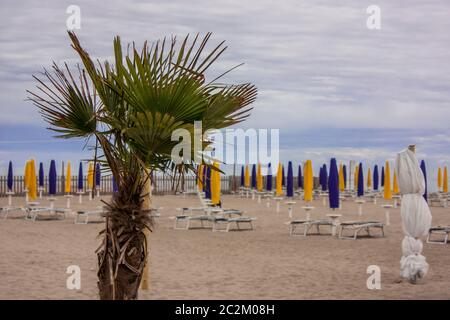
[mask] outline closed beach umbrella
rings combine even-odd
[[[203,180],[202,182],[203,177],[202,175],[203,169],[203,165],[200,164],[197,169],[197,186],[199,191],[203,190]]]
[[[374,166],[373,179],[373,190],[378,191],[379,189],[379,178],[378,165],[376,165]]]
[[[383,165],[381,173],[381,186],[384,187],[385,183],[385,169]]]
[[[25,189],[29,190],[30,172],[30,162],[31,161],[27,160],[25,165],[24,174],[24,183]]]
[[[276,196],[278,196],[278,197],[282,195],[282,165],[283,164],[279,163],[277,172],[276,181]]]
[[[8,171],[7,182],[7,186],[9,191],[12,192],[14,184],[13,174],[13,170],[12,161],[9,161]]]
[[[370,189],[372,188],[372,175],[370,167],[368,168],[367,179],[367,188]]]
[[[427,201],[427,178],[426,165],[424,160],[422,160],[420,166],[422,172],[424,177],[425,187],[425,191],[423,195],[425,200]]]
[[[323,164],[322,171],[322,191],[327,191],[328,187],[328,172],[326,164]]]
[[[390,168],[389,163],[390,162],[386,161],[385,169],[384,182],[384,199],[387,200],[391,200],[392,198],[391,182],[390,173]]]
[[[358,175],[358,183],[357,196],[360,197],[364,195],[364,181],[363,168],[362,163],[359,164]]]
[[[303,182],[302,171],[302,167],[300,164],[298,167],[298,187],[299,189],[303,189]]]
[[[440,167],[438,169],[437,183],[438,185],[438,190],[441,191],[442,187],[442,171]]]
[[[443,191],[444,193],[448,193],[448,171],[446,166],[444,167],[443,180]]]
[[[414,153],[412,150],[407,149],[399,153],[396,160],[396,171],[398,174],[399,187],[402,194],[401,207],[401,213],[404,236],[402,243],[402,255],[400,263],[401,267],[400,273],[402,277],[408,279],[412,284],[425,276],[429,267],[425,257],[421,254],[423,246],[420,237],[427,235],[431,225],[432,218],[430,210],[427,203],[423,197],[425,190],[425,182],[424,177]]]
[[[341,163],[339,166],[338,179],[339,177],[339,189],[340,191],[344,191],[345,189],[344,169],[344,167]],[[330,177],[331,175],[331,166],[330,168]]]
[[[202,170],[202,184],[203,186],[202,191],[205,192],[206,192],[206,186],[207,170],[207,166],[203,165],[202,164],[203,169]]]
[[[113,175],[112,177],[112,181],[113,193],[117,193],[118,191],[118,186],[116,181]]]
[[[241,187],[244,187],[245,185],[245,177],[244,166],[241,167],[241,172],[240,181]]]
[[[95,183],[97,187],[100,187],[101,179],[101,172],[100,163],[98,163],[96,164],[95,175]]]
[[[77,186],[79,191],[82,191],[83,189],[83,167],[81,161],[79,165],[78,180],[78,186]]]
[[[38,182],[39,180],[38,184],[40,188],[43,188],[44,186],[44,169],[43,164],[41,161],[39,165]]]
[[[215,163],[214,161],[213,168],[211,168],[211,203],[214,205],[219,205],[220,203],[220,196],[221,188],[220,182],[221,178],[220,177],[219,165],[216,161]]]
[[[343,171],[344,185],[346,189],[347,187],[347,166],[345,165],[343,165]]]
[[[319,182],[320,186],[322,187],[323,181],[323,167],[320,167],[319,170],[319,176],[318,174]]]
[[[359,166],[358,164],[355,168],[354,175],[354,190],[357,191],[359,183]]]
[[[28,190],[29,190],[29,199],[31,200],[35,200],[37,197],[37,180],[36,173],[35,160],[33,159],[32,158],[29,162],[30,170]]]
[[[208,165],[206,169],[205,186],[205,198],[210,199],[211,199],[211,167],[209,166]]]
[[[294,182],[292,162],[290,160],[288,163],[287,178],[287,182],[286,193],[287,197],[293,197],[294,195]]]
[[[263,179],[261,165],[262,164],[258,164],[257,171],[257,190],[260,192],[264,191],[263,190]]]
[[[71,165],[69,160],[67,163],[66,175],[65,186],[65,192],[66,194],[70,194],[71,192]]]
[[[284,165],[282,165],[282,186],[284,187],[286,186],[285,175]]]
[[[339,208],[339,185],[340,185],[338,168],[337,167],[336,159],[332,158],[330,162],[330,170],[328,182],[329,198],[329,204],[331,209],[334,209]]]
[[[89,162],[88,165],[87,183],[87,186],[89,190],[92,190],[94,186],[94,166],[92,162]]]
[[[312,164],[311,160],[307,160],[305,164],[304,173],[304,200],[308,202],[312,201],[313,197],[313,179]]]
[[[270,162],[268,166],[268,170],[266,185],[266,190],[268,191],[272,191],[272,171],[271,164]]]
[[[395,171],[394,170],[393,183],[393,193],[395,194],[399,194],[400,192],[398,182],[397,175]]]
[[[51,160],[49,171],[49,189],[48,191],[49,195],[56,195],[57,189],[57,176],[56,165],[55,160]]]
[[[256,165],[254,163],[252,166],[251,184],[252,189],[256,189],[257,185],[256,169]]]
[[[246,188],[250,188],[250,178],[248,165],[246,165],[245,170],[245,186]]]

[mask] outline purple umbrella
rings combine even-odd
[[[43,163],[41,162],[40,161],[39,170],[38,178],[39,182],[39,187],[43,188],[44,186],[44,172]]]
[[[56,195],[57,187],[57,178],[56,165],[55,160],[51,160],[49,172],[49,192],[48,190],[49,195]]]
[[[379,190],[379,176],[378,165],[376,165],[374,166],[373,177],[373,189],[377,191]]]
[[[287,182],[286,193],[287,197],[293,197],[294,195],[294,191],[293,174],[293,170],[292,163],[290,160],[288,163],[287,178]]]
[[[303,183],[302,172],[302,168],[301,170],[302,166],[300,164],[298,167],[298,188],[302,188],[303,190]]]
[[[284,165],[282,165],[282,186],[284,187],[286,184],[285,178],[285,174]]]
[[[116,181],[114,177],[114,175],[112,178],[113,192],[116,193],[118,192],[118,186]]]
[[[251,187],[254,189],[256,189],[257,185],[256,168],[256,165],[254,164],[253,163],[252,170],[251,183]]]
[[[364,195],[364,183],[363,168],[362,163],[359,164],[358,179],[358,185],[357,196],[360,197]]]
[[[383,165],[381,172],[381,186],[384,187],[385,181],[385,172],[384,167]]]
[[[211,168],[212,167],[208,166],[206,172],[206,185],[205,194],[205,198],[210,199],[211,199]]]
[[[96,182],[96,186],[99,187],[101,182],[101,172],[100,163],[97,163],[96,165],[95,174]]]
[[[266,179],[266,187],[267,191],[272,191],[272,176],[271,163],[269,163],[268,168],[268,173]]]
[[[241,171],[241,175],[240,179],[241,187],[244,187],[245,185],[245,179],[244,166],[242,166]]]
[[[422,171],[424,176],[425,186],[425,191],[424,195],[423,195],[426,201],[428,201],[427,198],[428,198],[427,191],[427,176],[426,165],[424,160],[422,160],[420,166],[420,167]]]
[[[330,170],[328,182],[329,198],[329,204],[331,209],[334,209],[339,208],[339,175],[336,160],[335,158],[332,158],[330,162]]]
[[[348,187],[347,186],[347,169],[346,165],[343,165],[343,169],[344,183],[344,188]]]
[[[78,189],[79,191],[83,190],[83,167],[81,161],[79,165],[78,180]]]
[[[9,191],[12,192],[13,187],[14,183],[13,174],[13,170],[12,161],[10,161],[9,164],[8,168],[7,185]]]
[[[322,167],[321,173],[322,175],[321,186],[322,184],[322,191],[327,191],[328,180],[328,176],[327,167],[325,163]]]

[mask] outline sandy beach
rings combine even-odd
[[[140,291],[140,299],[380,299],[450,299],[450,245],[424,244],[423,251],[430,265],[430,270],[424,282],[415,286],[405,282],[398,284],[394,283],[398,277],[401,252],[401,241],[403,237],[399,208],[391,211],[391,226],[386,227],[386,238],[363,238],[356,241],[348,240],[339,240],[328,235],[314,235],[306,237],[290,237],[286,223],[289,219],[286,205],[282,205],[280,213],[276,213],[273,200],[271,208],[267,208],[264,199],[260,205],[256,200],[242,199],[229,195],[223,197],[224,208],[245,209],[245,215],[256,217],[254,231],[213,232],[209,229],[174,230],[172,217],[179,213],[176,208],[200,205],[197,197],[165,196],[154,196],[153,204],[162,208],[161,217],[157,219],[150,246],[150,291]],[[96,275],[97,265],[95,251],[99,244],[98,233],[102,228],[102,222],[75,226],[72,216],[60,221],[25,221],[22,214],[14,213],[7,219],[0,219],[0,299],[97,299]],[[363,217],[358,216],[356,203],[347,200],[343,205],[341,221],[364,219],[384,220],[384,211],[381,207],[382,200],[377,205],[366,203],[363,208]],[[66,267],[77,264],[81,269],[81,290],[66,289]],[[366,272],[368,265],[378,265],[381,269],[381,290],[369,290],[365,284],[369,276]],[[450,224],[450,209],[432,207],[433,225]],[[322,200],[315,200],[312,218],[323,218],[332,211],[322,205]],[[88,202],[86,196],[81,206],[73,199],[72,210],[94,208],[101,204],[100,199]],[[303,201],[295,199],[294,218],[304,218]],[[65,207],[65,200],[60,196],[56,202],[57,207]],[[24,198],[13,198],[13,205],[20,205]],[[7,205],[7,199],[1,197],[0,205]],[[45,198],[40,201],[41,205],[49,204]]]

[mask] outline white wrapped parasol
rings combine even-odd
[[[425,236],[428,232],[431,225],[432,216],[428,205],[423,196],[425,189],[425,182],[423,174],[413,151],[407,149],[397,154],[396,165],[396,169],[400,191],[402,195],[401,210],[403,229],[405,236],[402,243],[402,257],[400,262],[401,266],[400,275],[413,283],[425,276],[429,267],[425,257],[422,254],[423,245],[420,237]]]

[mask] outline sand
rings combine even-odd
[[[395,283],[399,273],[400,246],[403,236],[401,228],[400,209],[392,209],[391,214],[392,226],[386,227],[386,238],[364,238],[356,241],[348,240],[339,240],[328,235],[303,237],[290,237],[285,222],[289,221],[287,207],[283,204],[280,213],[276,213],[274,206],[267,208],[264,200],[260,205],[254,200],[223,196],[224,207],[243,209],[247,215],[256,217],[255,230],[224,233],[214,233],[210,230],[173,230],[173,216],[177,214],[176,208],[200,205],[197,197],[165,196],[154,196],[154,205],[163,207],[155,229],[151,236],[150,253],[150,291],[141,291],[139,299],[450,299],[450,245],[440,245],[424,244],[424,253],[430,265],[430,271],[423,283],[415,285],[404,282],[399,284]],[[0,220],[0,299],[97,299],[96,275],[97,265],[95,250],[99,244],[98,233],[102,228],[102,224],[74,225],[72,216],[62,221],[24,221],[20,214],[11,214],[11,218]],[[67,268],[71,265],[78,265],[81,270],[81,290],[70,290],[66,288]],[[381,290],[369,290],[366,285],[368,268],[371,264],[381,267]],[[385,220],[380,201],[377,205],[365,203],[363,219]],[[450,208],[438,208],[432,207],[433,225],[450,224]],[[346,201],[342,207],[343,221],[358,219],[356,203]],[[324,217],[332,211],[322,205],[322,200],[315,200],[312,218]],[[74,197],[72,209],[93,208],[101,204],[99,199],[79,205]],[[301,208],[304,203],[297,199],[294,211],[294,218],[304,218],[305,214]],[[55,205],[62,208],[65,204],[65,199],[59,197]],[[19,204],[24,198],[14,198],[14,204]],[[6,198],[0,198],[0,205],[6,205]],[[47,204],[47,200],[41,199],[41,205]]]

